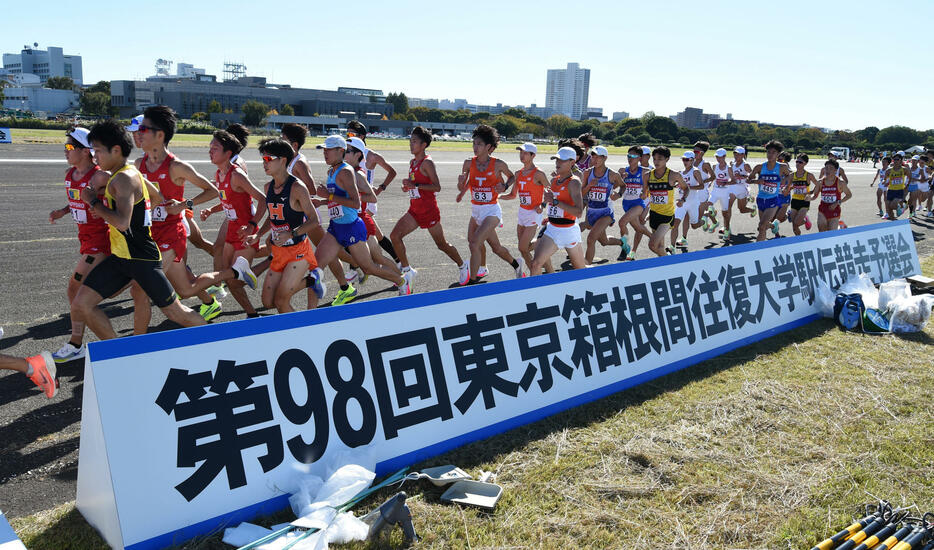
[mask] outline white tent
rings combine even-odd
[[[925,151],[925,148],[921,146],[917,145],[911,147],[907,149],[905,149],[905,153],[908,154],[921,153]]]

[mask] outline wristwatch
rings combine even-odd
[[[90,201],[89,206],[93,208],[96,205],[101,203],[102,202],[100,198],[96,197]]]
[[[558,206],[559,200],[556,198],[555,197],[552,201],[552,206]]]
[[[186,207],[188,210],[193,209],[194,203],[192,199],[189,199],[185,201]]]

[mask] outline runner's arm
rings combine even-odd
[[[841,166],[839,175],[841,179],[844,183],[848,184],[848,178],[844,170]]]
[[[505,161],[497,160],[497,172],[500,178],[500,182],[496,185],[502,189],[499,192],[505,192],[515,181],[515,176],[508,167]],[[506,176],[504,182],[503,179],[504,175]]]
[[[611,191],[610,199],[615,201],[621,197],[625,188],[625,184],[621,176],[616,172],[609,170],[609,177],[614,189],[618,187],[620,189],[619,193],[612,190]]]
[[[808,202],[809,201],[815,200],[820,196],[820,192],[822,188],[823,182],[823,178],[816,180],[814,189],[812,191],[807,197]]]
[[[714,172],[710,163],[706,162],[702,164],[703,170],[701,170],[702,175],[708,176],[704,178],[703,182],[705,185],[715,180],[715,176]]]
[[[440,181],[435,164],[432,159],[425,159],[419,169],[421,172],[431,180],[431,184],[423,184],[418,186],[418,188],[426,191],[441,192],[441,186]]]
[[[579,179],[575,176],[571,180],[568,187],[571,195],[571,199],[575,202],[573,204],[569,204],[559,201],[559,205],[564,211],[573,215],[576,217],[580,217],[583,213],[583,198],[582,185]]]
[[[467,191],[469,187],[468,182],[468,178],[471,159],[466,159],[462,167],[462,173],[458,177],[458,182],[457,186],[459,193],[456,198],[456,202],[460,202]]]
[[[180,161],[174,161],[170,168],[170,179],[174,182],[182,179],[182,188],[186,180],[201,189],[201,193],[192,198],[193,204],[201,204],[210,200],[218,196],[218,191],[215,185],[197,172],[193,168],[190,164]],[[186,207],[186,203],[183,201],[177,204],[174,204],[166,208],[167,212],[171,214],[180,214]]]
[[[299,204],[306,217],[306,221],[298,227],[293,230],[293,237],[302,234],[307,235],[309,231],[320,225],[320,221],[308,190],[303,183],[302,185],[293,185],[291,194],[298,199]]]
[[[843,194],[843,196],[839,202],[841,204],[852,198],[852,192],[849,188],[847,183],[842,181],[838,184]]]
[[[292,169],[292,172],[295,177],[306,186],[306,191],[310,193],[312,189],[316,189],[316,185],[310,170],[306,162],[300,161],[295,163]]]
[[[81,190],[81,199],[90,205],[89,210],[115,228],[121,231],[126,231],[129,227],[131,219],[135,195],[131,178],[125,173],[120,173],[113,178],[110,184],[112,197],[116,208],[113,210],[97,197],[97,191],[88,186]]]
[[[256,187],[246,175],[246,174],[239,170],[235,170],[231,177],[230,184],[232,189],[236,191],[248,193],[252,199],[257,201],[261,205],[265,203],[266,197],[264,193]],[[256,208],[256,212],[251,220],[250,219],[247,223],[259,228],[259,223],[267,213],[265,208]]]
[[[397,175],[396,170],[385,159],[382,155],[371,150],[369,150],[367,154],[367,160],[368,162],[371,158],[376,160],[376,166],[382,167],[388,173],[382,184],[379,186],[381,190],[385,189]]]
[[[758,177],[761,171],[762,164],[760,164],[753,168],[752,172],[748,176],[746,182],[749,184],[758,184]]]
[[[333,194],[329,194],[328,201],[343,206],[359,210],[361,205],[359,192],[350,170],[346,169],[342,169],[336,176],[335,183],[343,190],[347,193],[348,197],[339,197]]]
[[[377,203],[378,200],[376,195],[373,191],[372,186],[367,182],[366,177],[358,172],[354,174],[358,192],[359,193],[361,202],[373,203]]]

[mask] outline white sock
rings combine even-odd
[[[31,377],[33,375],[34,371],[33,366],[27,362],[27,369],[26,373],[25,373],[27,377]]]

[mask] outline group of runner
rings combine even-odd
[[[922,216],[934,217],[934,193],[931,188],[934,183],[934,169],[930,168],[934,154],[934,150],[930,149],[921,155],[915,155],[908,159],[902,150],[889,157],[885,155],[881,160],[882,166],[878,170],[870,186],[878,184],[876,195],[878,215],[884,219],[896,219],[908,210],[910,219]]]
[[[703,160],[711,145],[701,141],[682,155],[683,170],[669,168],[669,148],[634,146],[628,150],[626,166],[614,172],[607,165],[608,151],[589,134],[560,142],[552,170],[536,165],[537,145],[528,142],[517,147],[522,165],[515,173],[493,154],[500,142],[496,129],[480,124],[473,133],[473,156],[464,161],[457,183],[459,203],[468,193],[472,211],[466,234],[471,254],[467,261],[445,238],[436,196],[442,186],[430,155],[431,133],[419,126],[409,136],[411,159],[400,189],[409,195],[409,208],[386,237],[375,220],[377,200],[397,175],[386,159],[366,146],[366,126],[356,120],[348,124],[346,137],[331,135],[318,146],[328,167],[325,184],[316,183],[303,149],[308,131],[298,124],[285,124],[279,137],[263,139],[258,148],[268,182],[261,188],[252,183],[240,154],[247,145],[249,132],[238,124],[213,133],[208,154],[217,171],[211,181],[168,150],[178,119],[167,106],[152,106],[125,127],[112,120],[68,131],[65,144],[67,205],[50,213],[51,223],[69,213],[77,224],[81,256],[66,289],[71,311],[71,338],[58,351],[0,367],[20,370],[54,396],[55,364],[83,358],[85,326],[103,340],[117,336],[98,303],[129,288],[134,301],[134,334],[146,333],[154,304],[180,326],[202,325],[222,313],[221,299],[229,291],[249,317],[258,316],[245,287],[256,288],[263,272],[262,306],[288,313],[294,294],[306,289],[308,309],[326,296],[323,266],[331,271],[340,288],[331,305],[347,304],[358,295],[353,285],[373,275],[394,284],[401,295],[411,294],[417,273],[408,260],[405,238],[418,229],[426,229],[438,249],[456,265],[459,285],[474,284],[487,275],[487,247],[511,266],[517,278],[553,272],[551,257],[564,248],[574,270],[594,262],[597,244],[620,247],[619,260],[633,260],[643,237],[659,257],[687,247],[688,229],[718,230],[730,242],[732,210],[759,217],[757,240],[764,240],[770,227],[777,237],[779,221],[791,221],[795,234],[811,226],[807,214],[811,200],[820,199],[818,228],[822,231],[839,227],[840,205],[851,197],[845,174],[834,158],[828,159],[818,179],[806,171],[807,155],[799,155],[793,171],[781,142],[766,143],[767,162],[750,167],[743,147],[736,147],[728,164],[726,149],[716,149],[714,164]],[[515,257],[498,240],[497,230],[504,222],[499,200],[519,200],[516,230],[520,256]],[[189,242],[212,256],[214,271],[195,276],[187,264]],[[201,222],[222,211],[225,217],[214,243],[206,240],[195,219],[195,206],[215,202],[197,212]],[[897,154],[881,178],[890,190],[913,177]],[[194,296],[202,302],[197,313],[179,301]],[[381,184],[372,185],[377,166],[387,173]],[[617,225],[613,203],[622,198],[623,212]],[[749,185],[759,185],[754,207],[750,203]],[[144,153],[133,162],[128,161],[134,145]],[[186,182],[191,183],[198,193],[186,199]],[[329,222],[325,229],[319,209],[325,206]],[[606,233],[616,224],[619,238]],[[581,230],[590,231],[584,246]]]

